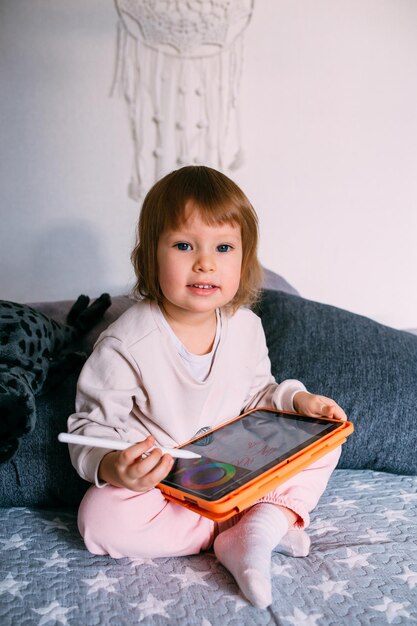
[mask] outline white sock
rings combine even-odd
[[[298,529],[290,528],[280,541],[273,551],[287,556],[296,557],[305,557],[309,555],[311,543],[310,536],[302,529]],[[218,523],[218,534],[219,534],[237,524],[239,520],[243,517],[244,513],[239,513],[234,517],[222,522]]]
[[[284,556],[299,557],[305,557],[309,555],[311,540],[307,533],[301,529],[290,529],[282,538],[277,546],[276,546],[274,551],[286,555]]]
[[[214,542],[214,551],[217,558],[232,574],[245,597],[255,606],[259,608],[265,608],[272,603],[271,580],[271,553],[288,530],[288,521],[283,512],[274,505],[269,503],[260,503],[251,508],[239,521],[236,525],[218,535]]]

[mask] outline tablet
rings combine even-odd
[[[325,418],[313,418],[266,408],[259,408],[247,412],[186,443],[178,448],[200,453],[201,459],[176,459],[170,474],[157,486],[167,498],[215,521],[223,521],[245,509],[286,480],[346,441],[346,437],[353,432],[353,423]]]

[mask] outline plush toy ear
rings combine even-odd
[[[83,295],[79,296],[77,300],[71,308],[67,317],[67,323],[75,328],[81,334],[85,333],[91,329],[102,317],[105,312],[111,305],[111,298],[108,293],[104,293],[91,304],[88,296]]]
[[[66,319],[67,323],[72,326],[75,326],[77,320],[84,311],[89,306],[90,300],[89,296],[85,295],[80,295],[71,307]]]

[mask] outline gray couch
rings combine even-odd
[[[417,390],[417,336],[378,325],[368,319],[300,298],[291,287],[271,274],[258,310],[266,332],[274,374],[280,379],[288,376],[301,378],[311,390],[333,396],[344,406],[355,425],[355,432],[343,447],[342,459],[313,515],[309,532],[313,544],[309,557],[297,559],[274,553],[272,563],[274,603],[266,610],[255,609],[242,598],[233,579],[208,551],[197,556],[151,560],[116,559],[88,554],[77,531],[76,508],[87,486],[72,469],[66,447],[56,441],[57,433],[66,429],[66,417],[73,410],[77,372],[56,389],[37,399],[37,428],[25,437],[15,459],[0,466],[0,625],[10,626],[61,624],[71,626],[114,625],[181,625],[216,626],[250,624],[264,624],[336,626],[411,624],[417,620]],[[116,297],[102,322],[74,348],[89,352],[98,333],[132,303],[128,297]],[[36,304],[41,311],[62,322],[71,302]]]

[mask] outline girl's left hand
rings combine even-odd
[[[345,421],[347,420],[347,416],[342,408],[333,400],[324,396],[312,394],[302,391],[298,391],[293,398],[294,411],[300,414],[313,417],[327,417]]]

